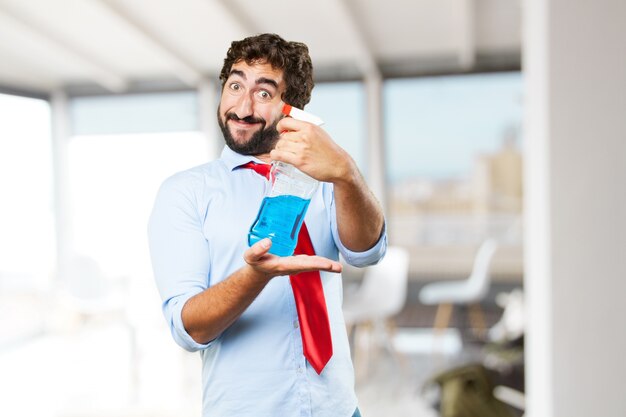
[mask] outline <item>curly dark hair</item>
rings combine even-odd
[[[262,34],[255,36],[251,36],[239,41],[232,41],[219,76],[223,87],[231,72],[232,65],[243,60],[248,64],[259,63],[268,63],[275,69],[283,70],[283,76],[286,83],[286,90],[282,97],[283,101],[296,107],[302,108],[309,102],[314,84],[313,79],[313,68],[307,45],[299,42],[289,42],[275,34]]]

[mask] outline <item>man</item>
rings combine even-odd
[[[313,83],[311,61],[305,44],[286,41],[275,34],[264,34],[232,43],[221,71],[222,91],[217,118],[227,145],[218,160],[177,174],[166,180],[159,191],[149,223],[149,239],[155,279],[163,301],[163,310],[175,341],[188,351],[200,351],[202,356],[203,412],[204,416],[314,416],[358,416],[349,346],[341,309],[342,293],[339,253],[351,264],[361,266],[376,263],[386,251],[386,233],[381,208],[364,182],[352,158],[332,140],[326,132],[315,125],[282,116],[281,111],[285,103],[302,109],[309,101]],[[273,160],[289,163],[322,182],[310,203],[304,222],[316,254],[278,257],[268,253],[272,242],[266,238],[248,248],[247,233],[270,183],[248,164],[268,164]],[[300,317],[292,281],[310,270],[323,285],[324,314],[332,345],[332,355],[314,368],[310,353],[303,345],[319,342],[320,335],[304,336],[308,318]]]

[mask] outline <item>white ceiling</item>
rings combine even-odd
[[[519,66],[521,22],[520,0],[165,0],[0,0],[0,87],[45,94],[59,88],[74,88],[78,86],[94,86],[103,91],[118,92],[127,91],[142,83],[167,83],[194,88],[202,78],[215,78],[231,41],[262,32],[275,32],[287,39],[305,42],[309,46],[318,79],[356,78],[369,74],[388,76],[415,75],[422,73],[487,70]]]

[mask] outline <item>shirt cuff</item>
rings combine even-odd
[[[172,335],[176,343],[186,350],[192,352],[208,348],[212,342],[205,344],[201,344],[195,341],[186,331],[182,320],[182,309],[187,301],[197,293],[191,293],[189,294],[185,294],[174,299],[170,300],[169,316],[170,330]]]
[[[355,252],[345,247],[338,236],[335,240],[338,248],[343,257],[348,264],[357,267],[363,267],[373,265],[383,258],[387,248],[387,240],[386,221],[383,226],[382,232],[376,244],[371,248],[362,252]]]

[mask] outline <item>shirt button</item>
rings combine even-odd
[[[294,328],[298,328],[299,327],[299,323],[298,320],[294,320],[293,322],[293,326]]]
[[[298,374],[302,374],[303,373],[303,369],[304,368],[301,367],[297,368],[297,372]]]

